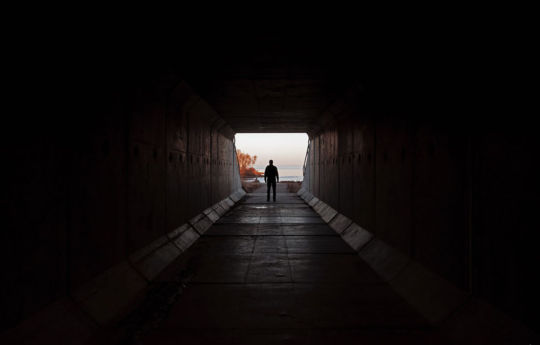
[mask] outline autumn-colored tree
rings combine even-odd
[[[256,155],[252,156],[246,153],[243,153],[241,150],[237,149],[236,151],[239,164],[240,171],[240,175],[243,177],[255,177],[263,175],[252,166],[254,165],[257,159]]]
[[[236,151],[240,168],[248,168],[255,164],[257,157],[256,155],[252,156],[246,153],[243,153],[241,150],[237,149]]]

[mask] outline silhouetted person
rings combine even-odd
[[[267,201],[270,201],[270,189],[272,186],[273,192],[273,200],[275,203],[276,199],[276,184],[279,180],[278,170],[276,166],[273,165],[273,160],[270,160],[268,165],[265,170],[264,179],[265,179],[265,183],[267,183]]]

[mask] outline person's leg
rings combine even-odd
[[[267,201],[270,201],[270,194],[271,182],[267,182]]]
[[[276,201],[276,182],[274,182],[276,181],[272,182],[273,194],[273,201]]]

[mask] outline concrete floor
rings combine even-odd
[[[286,192],[286,185],[278,184],[277,202],[266,202],[264,187],[249,194],[206,232],[183,256],[181,266],[189,275],[185,288],[172,307],[166,318],[154,329],[144,334],[140,339],[143,344],[363,344],[441,344],[445,343],[434,329],[369,268],[352,249],[306,204],[294,194]]]

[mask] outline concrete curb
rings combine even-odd
[[[142,260],[138,262],[134,262],[133,264],[140,273],[149,281],[153,280],[172,262],[181,254],[180,250],[177,246],[170,242],[169,242],[164,245],[156,250],[147,257]]]
[[[75,290],[72,296],[79,306],[94,320],[101,325],[106,325],[116,321],[129,312],[136,303],[138,299],[142,297],[149,283],[156,279],[164,270],[188,249],[222,216],[233,206],[245,196],[245,191],[239,189],[226,198],[213,205],[191,219],[186,223],[153,241],[146,246],[129,255],[128,259],[117,264]]]
[[[225,198],[222,202],[223,203],[227,206],[228,206],[228,208],[224,207],[222,203],[222,207],[223,207],[227,210],[231,208],[231,207],[235,205],[235,202],[229,197]]]
[[[327,204],[321,200],[317,200],[319,201],[317,202],[312,206],[315,211],[316,211],[320,216],[322,211],[327,205]]]
[[[242,189],[240,188],[229,196],[230,199],[236,203],[237,202],[241,200],[246,194],[246,192]]]
[[[314,197],[313,195],[309,193],[305,193],[304,196],[304,200],[307,202],[311,201]]]
[[[168,242],[168,239],[166,235],[164,235],[155,240],[146,246],[131,254],[128,259],[132,262],[138,262],[148,256],[159,248],[164,245]]]
[[[200,238],[200,236],[194,229],[190,228],[184,234],[173,241],[176,246],[183,252],[187,250],[190,246]]]
[[[220,203],[218,203],[213,206],[212,207],[215,213],[217,213],[219,216],[220,217],[224,215],[227,211],[222,207]]]
[[[353,221],[341,214],[338,214],[328,223],[331,228],[338,233],[341,234],[351,225],[352,222]]]
[[[200,235],[203,235],[213,224],[212,220],[202,213],[195,217],[190,220],[189,223]]]
[[[154,279],[166,266],[180,255],[181,251],[173,244],[167,236],[163,236],[129,256],[129,261],[134,268],[147,280],[150,281]]]
[[[328,223],[339,213],[329,205],[321,201],[319,201],[313,208],[321,217],[326,223]]]
[[[298,194],[303,200],[307,202],[336,233],[340,234],[344,241],[357,252],[362,259],[402,297],[432,324],[439,323],[450,317],[450,315],[465,303],[469,295],[456,287],[414,260],[377,238],[371,233],[331,207],[331,206],[304,190]]]
[[[303,193],[297,194],[307,203],[308,203],[315,197],[312,194],[306,191],[301,192]]]
[[[130,311],[134,307],[133,302],[141,297],[147,285],[147,282],[126,260],[110,268],[98,276],[77,289],[71,295],[87,313],[100,325],[105,325],[118,320],[123,315]]]
[[[212,222],[213,223],[217,221],[220,217],[215,211],[214,211],[213,206],[209,208],[203,211],[203,212]]]
[[[185,251],[201,236],[187,223],[174,230],[167,235],[170,241],[176,245],[183,253]]]
[[[409,262],[410,258],[387,244],[381,240],[375,237],[368,244],[363,247],[359,253],[361,258],[366,262],[387,282],[394,278]]]
[[[460,290],[439,276],[429,271],[422,265],[415,261],[412,261],[390,281],[390,285],[402,296],[417,310],[433,324],[439,323],[449,317],[449,315],[463,305],[468,297],[468,294]],[[422,285],[419,289],[419,281]]]
[[[368,242],[372,240],[373,234],[362,228],[355,223],[350,222],[352,223],[341,233],[342,237],[351,247],[357,251],[360,251]]]
[[[309,202],[308,204],[313,208],[319,201],[320,200],[316,197],[313,197]]]

